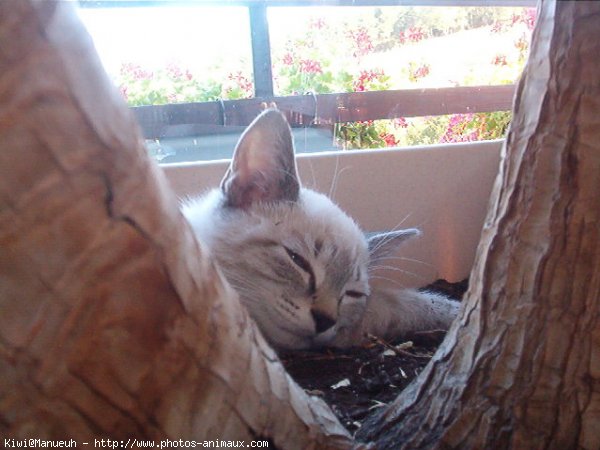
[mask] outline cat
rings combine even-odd
[[[182,210],[197,237],[206,245],[228,281],[238,293],[242,303],[272,346],[281,350],[295,350],[320,347],[346,348],[364,343],[368,333],[384,339],[392,339],[413,331],[439,329],[447,329],[457,313],[459,303],[436,294],[407,289],[379,288],[369,284],[368,269],[393,252],[406,240],[419,234],[415,228],[377,234],[367,239],[357,224],[326,196],[301,186],[296,165],[291,130],[284,116],[277,109],[268,109],[259,115],[242,134],[235,149],[232,161],[218,189],[214,189],[203,196],[183,201]]]

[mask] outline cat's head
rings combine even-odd
[[[201,239],[205,240],[228,280],[240,295],[241,300],[268,340],[277,348],[298,349],[330,344],[340,335],[353,330],[362,318],[370,291],[368,276],[369,263],[379,256],[389,252],[402,240],[416,234],[418,230],[404,230],[375,236],[368,240],[355,222],[326,196],[302,187],[297,172],[291,131],[283,115],[276,110],[266,110],[250,125],[239,140],[231,164],[222,181],[220,190],[216,190],[200,201],[202,206],[188,204],[183,210]]]

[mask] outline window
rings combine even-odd
[[[298,152],[427,144],[500,138],[508,125],[513,89],[524,63],[535,16],[533,1],[475,2],[485,6],[460,6],[463,0],[447,1],[457,6],[435,6],[435,1],[414,1],[415,6],[395,6],[393,1],[367,2],[381,6],[350,6],[364,2],[324,0],[321,7],[305,0],[260,2],[241,0],[229,7],[215,1],[201,0],[170,3],[158,1],[82,1],[81,17],[92,35],[103,62],[140,120],[151,153],[161,162],[172,162],[228,158],[243,127],[260,111],[261,103],[274,101],[290,118]]]

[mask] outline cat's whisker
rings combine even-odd
[[[306,160],[308,163],[312,178],[312,182],[311,189],[316,190],[317,190],[317,185],[316,176],[313,163],[311,159],[306,159]]]
[[[421,260],[406,257],[398,256],[381,256],[383,257],[378,257],[371,260],[371,264],[376,264],[380,261],[387,261],[385,260],[397,261],[417,263],[428,267],[435,268],[435,266],[434,265]]]
[[[383,239],[379,242],[378,242],[376,246],[370,249],[370,254],[376,254],[380,249],[386,245],[392,240],[394,239],[394,236],[391,234],[389,236]],[[392,232],[398,231],[400,230],[402,225],[412,214],[413,213],[408,213],[404,218],[389,231],[389,233],[394,233]]]
[[[399,272],[412,277],[419,280],[424,281],[426,281],[426,278],[409,271],[404,270],[396,267],[390,266],[375,266],[377,267],[369,268],[368,271],[369,275],[370,274],[374,271],[379,270],[383,270],[390,271]]]
[[[379,276],[370,276],[369,278],[370,280],[375,279],[383,280],[387,282],[389,282],[403,289],[406,289],[406,286],[398,281],[387,277]]]
[[[337,175],[339,167],[339,155],[336,155],[335,163],[334,172],[332,176],[332,179],[328,195],[331,198],[333,198],[332,195],[335,189],[335,185],[337,181]]]
[[[351,166],[346,166],[339,170],[338,171],[339,165],[339,155],[336,155],[336,163],[333,176],[332,183],[330,187],[330,191],[328,195],[330,199],[335,199],[335,196],[337,189],[338,184],[342,174],[346,171],[352,168]]]

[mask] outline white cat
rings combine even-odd
[[[267,339],[274,347],[282,349],[300,349],[322,346],[346,347],[363,343],[367,333],[388,339],[418,330],[447,329],[457,313],[458,303],[438,295],[406,289],[378,289],[369,285],[368,270],[380,258],[392,253],[402,241],[419,233],[415,228],[375,235],[367,240],[360,228],[325,195],[301,187],[296,167],[291,131],[283,115],[272,108],[259,115],[242,135],[237,145],[232,162],[221,183],[221,188],[210,191],[207,195],[186,202],[182,209],[198,238],[207,245],[228,281],[238,292],[243,303]]]

